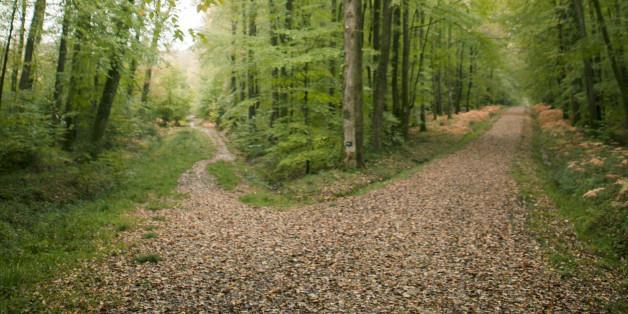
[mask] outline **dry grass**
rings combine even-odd
[[[449,119],[445,116],[430,121],[435,129],[440,132],[456,135],[463,135],[469,133],[473,124],[489,119],[492,116],[496,114],[501,110],[501,106],[497,105],[489,105],[477,110],[473,110],[456,115],[451,119]]]
[[[538,120],[540,125],[544,130],[552,132],[563,133],[568,132],[572,132],[576,130],[573,126],[571,126],[568,120],[563,119],[564,114],[561,109],[552,109],[549,105],[545,104],[537,104],[532,107],[535,112],[538,116]]]

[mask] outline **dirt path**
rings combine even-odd
[[[542,261],[538,247],[521,229],[524,213],[517,200],[516,185],[507,172],[520,141],[524,114],[523,108],[514,108],[507,111],[489,132],[460,151],[430,164],[413,176],[362,196],[344,198],[337,201],[284,212],[248,208],[203,180],[201,173],[209,160],[198,164],[182,178],[182,187],[191,194],[189,199],[175,209],[157,212],[165,219],[156,220],[158,239],[141,239],[142,230],[126,234],[126,240],[136,244],[125,254],[114,256],[96,268],[101,281],[92,288],[95,294],[123,296],[121,300],[101,305],[106,312],[243,312],[408,312],[431,313],[454,312],[569,312],[592,311],[587,305],[594,294],[576,281],[562,280]],[[138,265],[132,261],[132,255],[157,253],[164,259],[156,264],[149,263]],[[218,144],[219,152],[214,160],[229,158],[230,154]],[[204,130],[214,140],[217,133],[212,130]]]
[[[202,121],[193,116],[189,116],[190,127],[200,131],[208,136],[217,151],[211,160],[203,160],[195,163],[191,169],[183,174],[179,180],[178,185],[178,191],[184,193],[204,193],[210,189],[217,193],[221,193],[211,183],[211,178],[206,169],[209,164],[220,160],[227,161],[234,161],[235,157],[229,150],[226,144],[226,141],[222,133],[212,126],[204,126]]]

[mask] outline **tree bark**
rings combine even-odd
[[[64,78],[67,53],[67,37],[70,26],[71,6],[71,0],[65,0],[66,2],[64,6],[64,15],[62,23],[62,30],[59,47],[57,64],[52,107],[52,121],[57,124],[60,120],[59,111],[62,107],[64,86]]]
[[[27,40],[26,45],[23,66],[19,86],[19,90],[32,90],[34,79],[32,76],[33,59],[36,48],[40,41],[45,14],[46,4],[46,0],[37,0],[35,7]]]
[[[4,83],[6,72],[8,59],[12,36],[13,30],[13,26],[16,13],[17,9],[17,0],[14,0],[11,16],[8,36],[6,42],[3,59],[2,64],[2,68],[0,76],[0,106],[1,108],[4,87]]]
[[[97,113],[93,125],[91,140],[95,145],[96,154],[100,148],[100,143],[104,135],[111,111],[112,106],[116,96],[121,77],[121,73],[123,65],[123,58],[125,51],[125,44],[118,47],[114,47],[111,57],[111,64],[108,71],[102,95],[97,109]],[[128,36],[130,25],[126,22],[127,16],[118,16],[116,36],[126,42]],[[134,0],[129,0],[129,3],[124,6],[122,15],[130,14],[130,7]]]
[[[156,0],[155,11],[155,26],[152,37],[151,42],[150,52],[154,54],[158,54],[158,46],[161,33],[163,27],[164,17],[162,17],[161,10],[162,4],[161,0]],[[145,73],[144,81],[142,90],[141,101],[143,103],[147,103],[150,90],[152,75],[153,66],[156,62],[156,57],[153,56],[148,63]]]
[[[390,57],[390,50],[392,18],[392,4],[390,0],[383,0],[384,9],[383,12],[383,27],[381,37],[380,55],[378,59],[378,66],[376,72],[376,76],[375,85],[373,91],[373,99],[372,130],[372,145],[374,150],[380,150],[382,145],[383,114],[385,107],[385,99],[387,91],[387,83],[388,65]]]
[[[24,46],[25,28],[26,19],[27,1],[23,0],[21,2],[20,25],[20,29],[18,37],[18,46],[14,54],[14,63],[12,72],[11,87],[11,91],[17,96],[17,92],[19,68],[21,65]]]
[[[410,9],[408,0],[402,0],[403,11],[402,28],[403,48],[402,52],[401,87],[401,104],[402,108],[401,123],[402,134],[406,139],[409,134],[409,130],[410,118],[414,104],[410,104],[409,93],[410,49],[411,41],[409,27],[409,11]]]
[[[393,11],[393,16],[394,24],[393,31],[392,54],[393,52],[391,63],[392,68],[391,79],[391,84],[393,107],[393,113],[397,119],[401,120],[401,107],[399,97],[399,82],[398,78],[399,68],[400,44],[401,28],[401,15],[399,5],[395,5]]]
[[[362,138],[362,115],[363,88],[362,69],[362,51],[363,33],[361,28],[362,22],[361,0],[343,0],[344,18],[344,42],[345,62],[344,81],[343,112],[344,164],[350,168],[360,167],[363,165]]]
[[[590,127],[595,128],[598,126],[597,111],[597,100],[595,96],[593,77],[594,76],[591,57],[585,55],[582,57],[583,67],[583,74],[589,114],[589,120]],[[582,0],[572,0],[572,6],[575,14],[573,15],[578,31],[579,40],[587,40],[587,34],[584,14]]]
[[[601,10],[599,0],[591,0],[592,4],[594,8],[601,31],[604,42],[605,43],[608,56],[615,79],[615,80],[618,85],[623,105],[624,117],[624,127],[628,127],[628,86],[624,74],[624,68],[618,59],[618,56],[614,47],[611,41],[604,17]]]

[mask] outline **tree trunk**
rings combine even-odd
[[[64,81],[65,67],[67,55],[67,37],[70,25],[71,3],[69,0],[65,0],[66,2],[64,8],[64,15],[62,23],[62,31],[60,40],[57,64],[52,109],[52,122],[57,123],[60,121],[59,110],[61,110],[63,99]]]
[[[403,48],[402,52],[401,95],[401,105],[402,109],[401,122],[402,135],[407,138],[409,134],[409,130],[410,118],[414,104],[411,104],[409,100],[409,91],[410,51],[411,46],[409,26],[409,11],[410,9],[408,0],[402,0],[403,11],[402,28]]]
[[[344,18],[344,42],[345,60],[344,83],[343,108],[344,150],[344,162],[346,166],[352,168],[363,166],[362,143],[360,138],[362,134],[362,103],[363,97],[362,93],[363,89],[362,74],[362,51],[363,33],[361,27],[362,23],[361,0],[343,0]]]
[[[13,26],[16,13],[17,9],[17,0],[15,0],[13,5],[10,22],[8,36],[6,42],[5,49],[2,61],[2,68],[0,76],[0,106],[1,108],[4,87],[4,83],[6,72],[8,59],[12,36],[13,30]]]
[[[393,107],[393,113],[397,119],[401,120],[401,107],[399,97],[399,83],[398,79],[399,67],[400,45],[401,25],[401,15],[399,5],[395,5],[393,10],[394,24],[393,31],[393,35],[392,50],[393,54],[391,62],[392,69],[391,78],[391,84]]]
[[[98,105],[96,117],[93,125],[92,136],[92,141],[95,145],[95,153],[100,149],[100,143],[103,137],[117,92],[120,81],[123,64],[122,60],[125,52],[125,44],[123,44],[118,47],[114,47],[111,58],[111,64],[108,71],[101,99]],[[118,16],[116,37],[120,38],[125,43],[128,39],[128,35],[130,26],[126,21],[128,16]],[[130,13],[129,5],[132,5],[134,0],[129,0],[123,11],[125,15]]]
[[[473,85],[474,63],[475,52],[473,47],[470,47],[469,60],[469,76],[467,90],[466,100],[466,104],[465,106],[466,112],[470,112],[470,102]]]
[[[46,0],[36,0],[35,7],[27,40],[26,45],[23,66],[19,86],[20,90],[32,90],[34,79],[32,75],[33,60],[36,47],[40,43],[45,14],[46,4]]]
[[[383,12],[383,26],[381,38],[380,54],[376,74],[375,86],[373,92],[373,104],[372,127],[372,144],[374,150],[380,150],[382,146],[383,113],[385,108],[385,99],[387,91],[387,84],[388,64],[390,57],[391,28],[392,20],[392,4],[390,0],[383,0],[384,9]]]
[[[129,66],[129,72],[128,70],[129,76],[127,86],[127,91],[126,91],[128,98],[132,98],[134,93],[135,85],[136,73],[138,65],[138,61],[136,56],[132,56],[132,59]],[[134,30],[135,34],[134,41],[132,44],[134,46],[140,48],[141,33],[144,25],[143,19],[139,16],[136,22],[137,24]],[[141,0],[140,12],[144,12],[146,2]]]
[[[601,10],[599,0],[591,0],[593,7],[594,7],[597,18],[602,34],[603,39],[607,49],[608,56],[615,79],[615,80],[618,85],[623,105],[624,115],[624,127],[628,127],[628,86],[624,74],[623,65],[619,62],[618,57],[610,38],[604,17]]]
[[[157,0],[155,7],[155,26],[152,37],[151,42],[150,52],[154,54],[158,54],[158,46],[161,33],[163,26],[163,18],[161,15],[161,8],[162,4],[161,0]],[[148,63],[145,73],[144,81],[141,98],[141,103],[147,103],[150,91],[150,87],[152,78],[152,74],[153,66],[156,62],[156,57],[153,56]]]
[[[582,59],[583,65],[583,71],[584,83],[586,92],[589,115],[589,121],[590,127],[595,128],[598,126],[597,111],[597,100],[595,96],[593,77],[594,73],[593,72],[592,61],[590,57],[585,55]],[[572,4],[574,12],[574,18],[578,31],[579,40],[587,41],[587,34],[584,14],[582,0],[572,0]]]
[[[15,55],[12,73],[11,86],[11,91],[17,96],[17,84],[18,80],[19,68],[21,65],[24,46],[25,26],[26,19],[27,1],[25,0],[21,0],[22,7],[21,5],[20,27],[18,45],[17,49],[14,54]]]

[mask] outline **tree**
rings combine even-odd
[[[383,27],[381,35],[381,40],[380,55],[378,59],[378,65],[375,77],[375,86],[373,90],[373,103],[372,126],[372,141],[373,149],[380,150],[382,145],[383,117],[385,107],[385,100],[387,89],[388,69],[388,65],[390,57],[391,30],[392,26],[392,13],[393,9],[391,1],[387,0],[383,0],[384,9],[383,13],[384,17],[383,23]],[[375,33],[380,33],[377,29]]]
[[[14,21],[17,8],[17,0],[15,0],[13,6],[10,21],[9,31],[8,36],[6,42],[4,53],[2,61],[2,67],[0,77],[0,105],[1,107],[4,87],[4,83],[6,72],[10,48]]]
[[[364,161],[363,157],[362,136],[362,103],[363,99],[362,66],[362,42],[363,35],[361,27],[362,25],[362,8],[360,0],[343,0],[344,18],[344,41],[345,61],[344,84],[343,111],[344,145],[344,149],[345,153],[344,162],[346,166],[351,168],[363,166]]]
[[[46,6],[46,0],[36,0],[35,7],[30,27],[25,49],[23,66],[19,86],[20,90],[32,90],[34,78],[32,76],[33,64],[33,60],[36,48],[39,43],[41,38]]]
[[[99,102],[95,119],[93,125],[91,140],[95,144],[94,148],[96,152],[100,149],[100,142],[104,134],[114,100],[116,96],[122,73],[123,59],[125,51],[126,41],[128,38],[128,33],[131,26],[128,22],[131,11],[129,7],[133,5],[134,0],[129,0],[129,3],[123,3],[122,8],[120,11],[116,25],[116,37],[122,40],[124,44],[120,44],[116,46],[112,47],[110,58],[110,65],[101,98]]]

